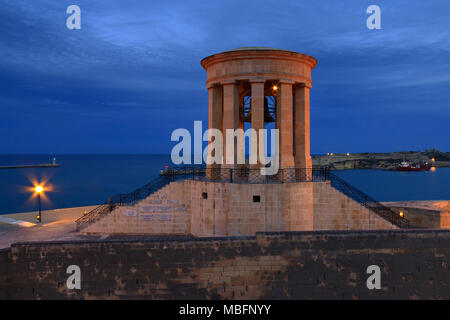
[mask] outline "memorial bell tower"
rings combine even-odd
[[[208,56],[202,60],[201,64],[207,73],[206,87],[209,91],[209,128],[219,129],[222,133],[224,138],[224,159],[226,159],[227,143],[224,132],[228,129],[244,129],[244,123],[249,123],[257,131],[264,128],[267,123],[274,122],[275,128],[279,130],[279,159],[280,169],[293,168],[311,168],[310,143],[310,104],[311,72],[317,63],[316,59],[307,55],[291,51],[262,47],[244,47]],[[236,166],[236,161],[231,165],[223,163],[208,165],[215,168]],[[234,155],[245,152],[243,147],[235,146]]]

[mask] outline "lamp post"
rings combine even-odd
[[[38,186],[35,187],[35,191],[37,192],[38,198],[38,206],[39,212],[37,218],[38,222],[41,223],[41,199],[40,194],[42,193],[43,189],[43,187],[38,185]]]

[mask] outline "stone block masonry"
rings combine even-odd
[[[1,249],[0,252],[0,300],[7,299],[10,291],[10,272],[9,268],[11,265],[11,250],[9,249]]]
[[[252,129],[259,131],[264,128],[265,123],[275,122],[280,134],[279,149],[279,163],[281,168],[290,168],[295,165],[302,168],[311,168],[310,145],[310,134],[309,111],[310,107],[309,92],[312,85],[311,73],[317,63],[316,59],[310,56],[295,52],[271,48],[257,47],[244,47],[212,55],[203,59],[201,63],[207,73],[206,86],[209,92],[209,128],[219,129],[225,137],[225,130],[231,129],[244,128],[246,123],[250,124]],[[274,106],[275,110],[269,119],[265,116],[268,110],[265,105],[265,99],[269,96],[274,98],[275,102]],[[231,164],[220,164],[208,165],[209,168],[228,168],[235,167],[236,161]],[[248,114],[250,119],[245,116],[244,112],[245,98],[251,96]],[[244,156],[245,151],[243,147],[235,149],[235,153]],[[224,151],[226,156],[226,147],[230,142],[224,137]],[[253,164],[254,169],[260,167],[262,163]],[[257,146],[251,145],[251,151],[256,150]]]
[[[83,230],[84,234],[146,234],[169,235],[183,235],[190,234],[190,229],[191,217],[189,208],[190,206],[189,190],[184,190],[190,186],[183,183],[174,182],[168,185],[159,190],[134,206],[123,206],[116,209],[112,212]]]
[[[84,234],[190,235],[198,237],[223,236],[240,236],[253,235],[258,232],[331,230],[362,230],[393,229],[398,228],[329,185],[329,182],[305,182],[278,184],[246,184],[185,180],[171,183],[134,206],[128,207],[120,207],[83,230]]]
[[[12,245],[10,251],[1,251],[0,297],[15,299],[450,299],[450,230],[393,230],[389,231],[348,231],[259,233],[251,237],[227,237],[221,238],[136,240],[32,243],[20,243]],[[66,286],[66,267],[75,264],[81,268],[81,290],[69,290]],[[365,284],[369,275],[365,272],[370,265],[378,265],[381,270],[381,290],[369,290]]]

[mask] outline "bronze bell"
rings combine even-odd
[[[268,97],[265,97],[264,102],[264,122],[266,123],[275,122],[275,120],[271,113],[275,113],[275,106],[269,106],[269,102]]]
[[[275,106],[270,106],[269,104],[268,97],[265,97],[264,100],[264,122],[266,123],[275,122],[275,120],[272,114],[276,113],[275,112]],[[248,114],[244,116],[243,119],[244,122],[251,122],[251,114],[252,108],[250,104],[250,107],[247,113]],[[244,113],[245,115],[245,111],[244,109]]]

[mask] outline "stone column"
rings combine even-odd
[[[251,145],[250,149],[252,154],[256,149],[257,151],[256,155],[259,163],[251,165],[251,168],[260,168],[261,164],[259,161],[259,154],[266,151],[264,149],[260,151],[259,134],[259,130],[264,129],[264,87],[265,81],[262,79],[250,79],[251,87],[251,127],[256,131],[257,137],[256,141],[256,146]]]
[[[281,144],[280,146],[281,140],[281,132],[280,128],[281,124],[281,93],[280,86],[279,82],[277,82],[278,90],[277,88],[276,103],[276,110],[275,117],[276,115],[275,127],[278,131],[278,140],[275,142],[277,146],[274,146],[274,148],[272,148],[272,157],[278,157],[276,161],[278,161],[278,167],[281,168],[280,164]],[[279,171],[278,177],[283,177],[279,175],[283,172]],[[279,152],[276,155],[275,152]]]
[[[230,142],[227,139],[226,129],[231,129],[234,131],[239,128],[240,123],[239,118],[239,94],[237,85],[236,81],[232,81],[222,82],[223,88],[223,127],[224,149],[224,163],[221,168],[236,168],[237,164],[237,152],[240,152],[242,150],[238,150],[237,145],[234,140],[234,136]],[[234,155],[232,163],[227,163],[227,149],[229,144],[234,144],[233,151]]]
[[[281,110],[281,92],[279,87],[278,87],[276,99],[276,116],[275,127],[276,129],[280,129],[280,122],[281,114],[280,116]]]
[[[304,84],[295,85],[294,99],[295,117],[294,121],[295,125],[295,133],[294,137],[295,149],[295,166],[301,168],[312,168],[312,163],[310,153],[310,87]]]
[[[280,167],[281,169],[294,167],[293,144],[293,95],[292,90],[293,82],[285,80],[286,81],[280,81],[280,100],[280,113],[279,111],[280,119]]]
[[[209,121],[208,129],[215,129],[222,130],[223,124],[223,91],[222,86],[216,84],[212,86],[208,87],[209,93],[209,116],[208,123]],[[207,164],[207,170],[206,174],[207,178],[214,178],[213,173],[215,169],[220,169],[221,165],[219,164]],[[211,143],[212,137],[210,133],[208,144]],[[209,150],[208,155],[209,157],[209,153],[210,155]],[[211,154],[214,155],[214,152]]]

